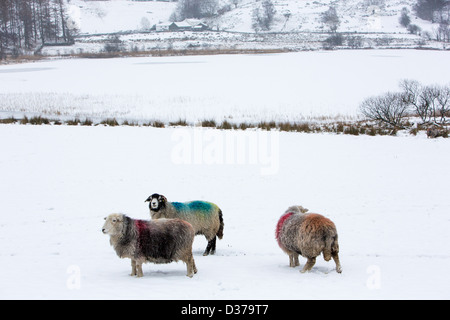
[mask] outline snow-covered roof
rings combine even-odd
[[[178,22],[173,22],[177,27],[182,28],[187,28],[194,27],[202,25],[207,25],[200,20],[196,19],[185,19],[185,20]]]

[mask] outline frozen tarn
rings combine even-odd
[[[359,116],[359,105],[365,98],[387,92],[399,90],[399,81],[403,79],[417,80],[424,84],[447,84],[450,64],[443,64],[450,56],[448,51],[388,50],[286,53],[282,54],[128,58],[108,59],[77,59],[41,62],[16,65],[0,66],[0,110],[3,117],[28,112],[53,117],[65,116],[97,118],[113,118],[138,122],[158,120],[168,123],[183,119],[191,125],[203,120],[214,120],[219,124],[223,121],[257,123],[261,121],[304,121],[312,118],[355,119]]]

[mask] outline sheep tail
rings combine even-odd
[[[219,219],[220,225],[216,235],[217,235],[218,238],[221,239],[223,238],[223,233],[224,225],[222,211],[220,208],[218,213],[219,215]]]

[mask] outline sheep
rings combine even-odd
[[[113,247],[120,258],[130,258],[132,267],[131,276],[143,277],[142,264],[148,262],[159,264],[180,260],[187,264],[187,276],[192,277],[197,271],[192,252],[192,245],[195,234],[193,227],[186,221],[179,219],[161,219],[156,221],[136,220],[122,214],[113,213],[106,217],[102,232],[110,236],[110,243]]]
[[[307,213],[308,209],[298,206],[290,206],[280,218],[276,227],[276,239],[280,247],[285,253],[289,255],[289,263],[290,267],[300,266],[298,256],[301,255],[307,258],[307,262],[301,271],[303,273],[311,270],[316,261],[316,257],[323,253],[324,260],[329,261],[332,257],[336,264],[336,271],[341,274],[342,270],[338,254],[339,250],[338,237],[337,231],[334,223],[329,219],[317,213]]]
[[[215,253],[216,247],[216,236],[222,240],[224,223],[221,209],[215,204],[204,201],[194,201],[182,203],[178,202],[168,202],[166,197],[155,193],[148,197],[144,202],[149,202],[150,215],[152,219],[167,218],[179,218],[188,222],[194,227],[195,233],[197,235],[204,235],[208,242],[207,246],[203,254],[205,256]]]

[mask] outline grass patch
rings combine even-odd
[[[68,125],[73,126],[77,126],[81,124],[81,120],[77,118],[75,119],[71,119],[66,121],[65,123]]]
[[[119,125],[118,121],[114,118],[109,118],[107,119],[102,121],[99,123],[107,126],[119,126]]]
[[[237,126],[234,124],[232,124],[226,120],[225,120],[216,128],[220,129],[229,130],[233,129],[237,129]]]
[[[174,122],[169,122],[169,125],[172,126],[188,126],[187,122],[186,121],[186,120],[179,119],[178,121]]]
[[[278,127],[274,120],[269,122],[265,121],[263,121],[258,123],[257,128],[261,128],[260,129],[269,131],[273,129],[277,129]]]
[[[93,125],[93,121],[87,118],[81,123],[81,125],[86,126],[91,126]]]
[[[27,121],[32,125],[37,125],[50,124],[50,120],[46,118],[44,118],[40,116],[36,116],[31,118]]]
[[[0,119],[0,123],[5,124],[9,124],[18,122],[18,119],[16,119],[13,117],[8,117],[10,118]]]
[[[217,124],[216,124],[215,120],[211,120],[213,119],[209,120],[204,120],[201,122],[201,126],[204,127],[217,128]]]
[[[287,122],[261,121],[257,123],[242,122],[238,124],[233,124],[226,120],[219,124],[214,119],[200,121],[199,123],[203,127],[213,128],[227,130],[238,130],[257,129],[269,131],[277,130],[285,132],[324,133],[328,133],[352,135],[358,136],[359,135],[380,136],[389,135],[395,136],[400,131],[414,136],[421,132],[426,131],[427,126],[407,122],[410,126],[406,129],[389,127],[365,120],[357,121],[335,121],[303,122],[297,123]],[[114,118],[109,118],[95,124],[91,119],[87,118],[82,121],[78,118],[66,120],[50,119],[40,116],[36,116],[29,118],[25,115],[22,119],[17,119],[11,116],[10,118],[0,119],[0,124],[58,125],[87,126],[97,125],[114,126],[149,126],[157,128],[166,128],[165,122],[155,120],[140,124],[136,122],[125,120],[121,124]],[[186,120],[182,119],[174,122],[169,122],[168,126],[193,126],[188,124]],[[449,134],[449,126],[443,126],[441,132],[440,137],[448,138]]]

